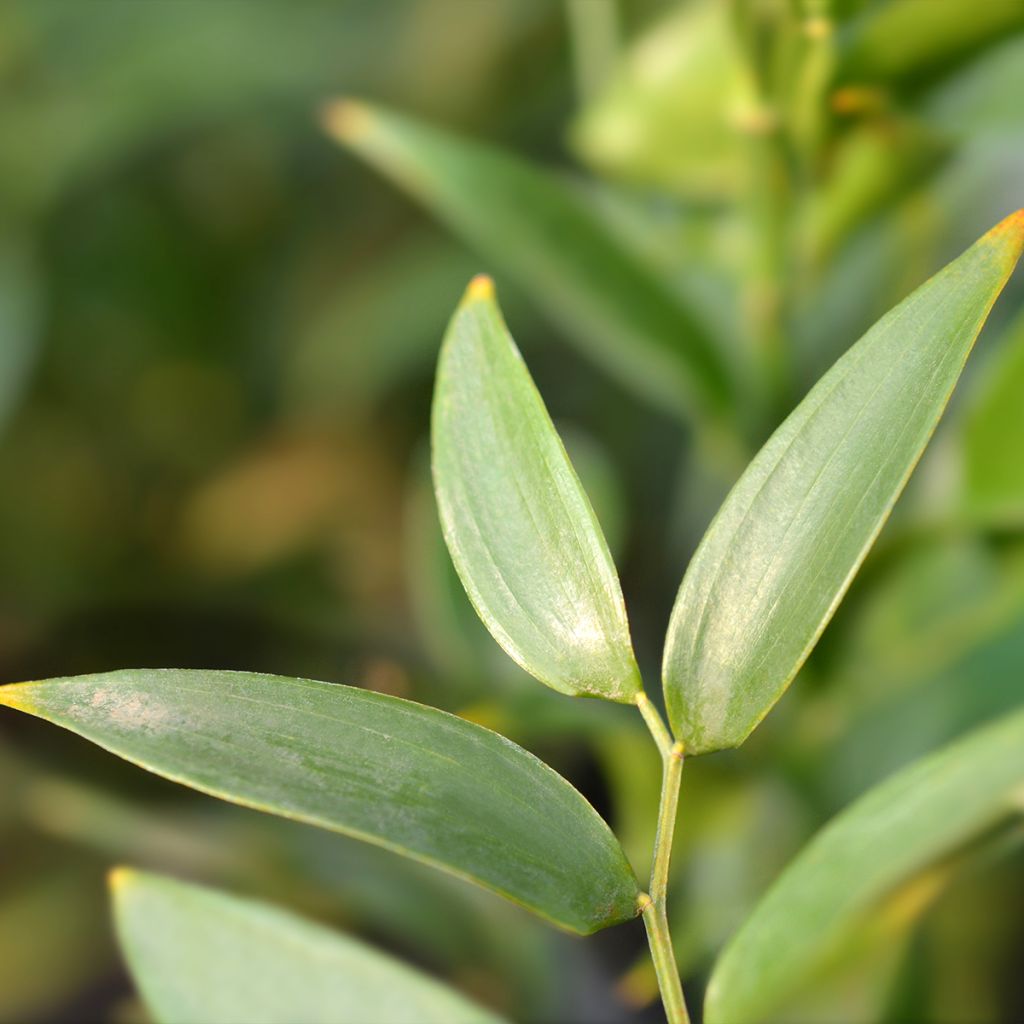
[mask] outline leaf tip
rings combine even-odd
[[[479,301],[491,302],[495,301],[495,288],[493,279],[488,274],[477,274],[472,279],[467,287],[464,298],[464,303]]]
[[[987,241],[1009,246],[1009,257],[1014,263],[1019,258],[1024,247],[1024,207],[1006,217],[996,225],[984,236]]]
[[[372,118],[370,107],[363,102],[349,98],[337,98],[325,102],[321,107],[319,113],[319,121],[326,133],[336,140],[345,143],[352,142],[365,133]]]
[[[34,705],[28,700],[26,694],[29,684],[19,683],[0,686],[0,705],[31,714],[35,713]]]
[[[134,869],[123,866],[118,866],[111,869],[107,875],[107,882],[110,892],[115,896],[122,892],[134,881],[138,878],[138,872]]]

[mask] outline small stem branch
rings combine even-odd
[[[639,904],[643,916],[662,1000],[669,1024],[690,1024],[670,934],[666,908],[668,881],[684,754],[683,744],[673,740],[659,713],[645,693],[641,692],[636,699],[637,706],[661,753],[663,766],[662,785],[649,894],[641,894]]]
[[[658,711],[644,691],[641,691],[634,700],[646,724],[654,739],[663,758],[668,757],[673,745],[673,740]]]

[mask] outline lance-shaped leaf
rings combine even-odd
[[[857,83],[866,80],[896,80],[909,86],[918,85],[946,75],[990,44],[1003,40],[1024,28],[1024,5],[1015,0],[988,0],[981,4],[966,0],[930,0],[926,3],[892,2],[867,6],[863,13],[851,21],[841,40],[839,79]]]
[[[551,687],[564,693],[630,702],[641,689],[617,573],[598,522],[534,384],[499,312],[490,280],[480,276],[471,283],[447,330],[440,356],[432,415],[433,474],[443,532],[454,564],[478,613],[498,642],[518,664]]]
[[[150,1012],[159,1024],[293,1024],[393,1024],[398,1020],[426,1024],[499,1024],[499,1018],[433,979],[353,939],[276,907],[154,874],[119,869],[110,876],[117,934],[133,977]]]
[[[740,745],[781,695],[816,642],[885,521],[937,424],[975,339],[1020,254],[1024,233],[1024,211],[1009,217],[885,316],[831,368],[764,446],[725,501],[687,570],[671,617],[663,666],[666,701],[673,729],[691,754]]]
[[[849,933],[874,913],[924,869],[1019,810],[1020,791],[1024,783],[1024,711],[1019,711],[913,764],[863,796],[822,830],[786,869],[722,953],[712,973],[704,1008],[707,1024],[748,1024],[768,1017],[807,980],[827,966]]]
[[[696,405],[715,414],[728,405],[732,373],[709,334],[666,285],[616,239],[573,190],[556,177],[515,157],[382,109],[346,99],[328,106],[323,117],[326,130],[415,197],[497,266],[513,277],[584,352],[637,390],[675,412],[692,412]]]
[[[60,725],[151,771],[223,799],[348,834],[410,856],[480,884],[575,932],[587,933],[635,916],[638,885],[618,842],[591,806],[566,780],[514,743],[484,728],[429,707],[352,687],[265,675],[216,671],[136,670],[0,687],[0,702]]]

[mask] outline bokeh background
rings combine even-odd
[[[878,316],[1024,200],[1024,7],[1020,0],[570,0],[386,0],[382,2],[23,0],[0,8],[0,682],[150,665],[250,669],[356,684],[441,706],[503,731],[568,775],[612,822],[639,872],[647,873],[661,767],[636,714],[551,693],[516,670],[476,621],[447,562],[430,494],[427,437],[433,365],[446,320],[473,272],[493,272],[508,320],[577,464],[617,557],[647,687],[656,692],[661,639],[688,555],[745,460],[810,384]],[[1000,304],[930,451],[844,606],[790,693],[743,750],[694,763],[686,769],[670,912],[688,990],[698,996],[715,952],[806,838],[859,793],[914,757],[1021,702],[1024,673],[1024,282],[1019,275]],[[657,1021],[656,988],[638,922],[585,941],[566,937],[486,894],[367,846],[215,802],[152,778],[70,736],[11,713],[0,718],[0,1021],[144,1021],[112,942],[103,877],[115,862],[151,867],[275,899],[390,949],[522,1021]],[[453,133],[454,160],[472,159],[457,137],[471,138],[559,181],[742,371],[751,399],[724,427],[631,366],[630,337],[594,339],[563,258],[543,259],[482,202],[468,222],[413,198],[323,130],[324,101],[352,93]],[[829,976],[813,980],[782,1020],[1007,1022],[1024,1018],[1024,832],[1019,818],[891,897]],[[538,212],[497,178],[487,184],[525,222]]]

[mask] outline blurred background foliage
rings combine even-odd
[[[484,633],[453,575],[436,525],[426,447],[433,365],[444,324],[472,272],[495,272],[506,315],[592,496],[621,570],[640,658],[652,692],[671,601],[692,548],[744,462],[815,378],[883,312],[1024,199],[1024,3],[1015,0],[403,0],[296,4],[27,0],[0,8],[0,493],[0,680],[11,681],[134,666],[231,667],[355,683],[444,707],[503,731],[567,774],[612,822],[641,873],[651,845],[660,763],[630,710],[562,697],[526,679]],[[1024,655],[1024,317],[1017,275],[908,494],[796,687],[744,748],[687,767],[671,911],[687,985],[698,992],[714,953],[805,838],[856,795],[917,755],[1020,703]],[[391,948],[521,1021],[657,1021],[656,989],[639,924],[576,941],[463,884],[354,842],[217,803],[141,774],[71,737],[4,715],[0,740],[0,1021],[142,1020],[112,944],[101,877],[108,864],[127,861],[270,896]],[[791,1021],[1006,1021],[1024,1018],[1024,832],[1019,821],[891,897],[842,962],[785,1011]],[[400,113],[323,103],[353,93]],[[324,125],[381,173],[339,148]]]

